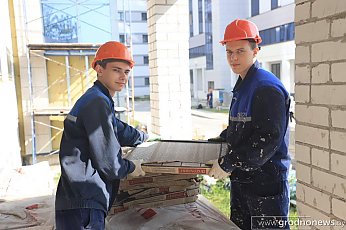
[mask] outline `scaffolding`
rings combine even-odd
[[[46,152],[38,151],[36,143],[37,141],[36,125],[48,127],[51,131],[50,142],[46,144],[51,146],[54,139],[62,133],[63,129],[52,124],[51,120],[55,119],[59,120],[68,114],[72,106],[73,102],[71,91],[71,80],[76,76],[82,76],[87,83],[87,87],[83,88],[83,94],[90,85],[90,76],[93,70],[90,67],[90,62],[89,57],[93,57],[100,44],[72,43],[43,43],[33,44],[29,42],[28,24],[38,20],[43,20],[43,16],[27,21],[25,0],[22,0],[23,6],[25,26],[25,33],[27,48],[26,57],[27,61],[29,90],[29,109],[31,129],[31,144],[32,142],[31,152],[32,164],[36,164],[36,157],[38,154],[43,155],[51,155],[59,152],[59,149],[54,149],[53,145],[50,151]],[[62,77],[57,79],[52,82],[48,83],[48,66],[46,66],[47,76],[47,87],[41,90],[39,94],[35,94],[33,85],[32,62],[32,57],[37,57],[48,62],[54,63],[58,66],[64,67],[65,77],[61,74]],[[35,105],[35,98],[47,93],[59,83],[66,81],[67,97],[67,105],[63,106],[59,105],[51,105],[49,95],[48,98],[48,104],[39,106]],[[69,61],[70,56],[84,56],[84,63],[85,69],[76,68]],[[133,70],[130,77],[132,89],[132,119],[134,116],[134,77]],[[79,18],[82,14],[77,13],[77,16],[70,16],[76,18],[78,23],[85,23],[97,29],[104,30],[99,27],[86,22]],[[129,98],[129,88],[127,83],[126,90],[126,107],[125,111],[130,111]],[[132,43],[131,36],[124,30],[125,36],[131,40],[126,45],[132,52]],[[49,123],[39,121],[37,117],[49,117]],[[98,12],[99,7],[91,8],[83,14],[90,12]],[[64,57],[64,61],[59,61],[49,56],[55,56]],[[78,1],[70,3],[76,6],[88,1]],[[52,9],[57,12],[66,10],[72,7],[67,7],[63,9]],[[116,96],[116,104],[119,105],[119,93]],[[125,1],[123,0],[123,11],[125,14]],[[123,22],[125,29],[126,20],[124,16]],[[130,117],[128,113],[128,122],[130,122]],[[119,106],[115,109],[122,110]],[[70,74],[73,70],[76,74]],[[55,134],[53,136],[53,130],[55,130]],[[45,144],[42,148],[43,150],[46,146]],[[104,32],[110,33],[108,30]],[[125,42],[129,40],[125,38]]]
[[[34,101],[35,96],[32,83],[33,76],[31,71],[28,71],[28,76],[31,90],[30,91],[30,118],[32,126],[32,163],[34,164],[36,161],[37,150],[36,141],[36,132],[35,125],[40,125],[48,127],[57,130],[57,132],[52,138],[51,136],[51,141],[57,136],[61,134],[63,130],[62,128],[55,126],[51,124],[47,124],[36,120],[35,118],[38,117],[48,116],[52,118],[60,116],[66,116],[69,112],[71,108],[72,104],[71,93],[71,79],[75,76],[70,74],[70,70],[73,70],[77,72],[75,75],[80,75],[85,76],[86,82],[90,83],[89,77],[90,73],[89,64],[89,60],[88,56],[90,56],[94,54],[100,45],[90,44],[75,44],[63,43],[59,44],[55,43],[52,44],[46,43],[42,44],[29,44],[28,46],[29,58],[28,62],[30,62],[30,57],[33,56],[39,57],[47,61],[53,62],[58,65],[65,67],[66,85],[67,90],[68,106],[45,106],[36,107]],[[80,56],[84,55],[84,59],[86,68],[84,70],[76,68],[70,65],[69,60],[69,55],[76,55]],[[61,57],[64,52],[65,54],[65,63],[57,61],[53,59],[43,55],[39,54],[40,51],[59,51],[61,52],[56,54]],[[47,91],[56,84],[60,81],[56,81],[49,85],[44,91]],[[52,149],[52,151],[44,154],[56,154],[59,150]],[[41,95],[44,92],[40,92]]]

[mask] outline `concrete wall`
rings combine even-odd
[[[346,221],[346,120],[346,79],[345,75],[346,63],[346,45],[345,41],[346,27],[346,0],[296,0],[295,18],[296,26],[296,113],[297,123],[296,127],[297,191],[297,204],[299,216],[309,216],[316,220],[329,220]],[[341,229],[341,227],[321,226],[314,226],[319,229]]]

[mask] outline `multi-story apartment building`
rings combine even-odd
[[[117,0],[117,27],[119,35],[119,41],[123,43],[132,48],[134,61],[137,63],[133,72],[134,76],[134,93],[135,97],[148,96],[149,94],[149,70],[148,43],[147,20],[147,0],[135,0],[131,1]],[[129,82],[130,90],[132,87],[132,81]]]
[[[205,100],[208,89],[222,89],[227,95],[231,95],[231,91],[236,81],[237,77],[231,71],[227,63],[225,49],[219,42],[223,38],[224,30],[229,23],[237,18],[247,19],[256,23],[259,29],[263,41],[260,45],[262,50],[259,53],[258,58],[263,67],[271,71],[279,77],[289,91],[294,94],[294,53],[295,49],[294,40],[294,0],[234,0],[230,1],[226,0],[213,1],[207,0],[189,0],[190,28],[190,72],[191,94],[193,99],[198,101]]]
[[[294,93],[294,64],[295,54],[294,31],[294,9],[295,7],[294,0],[251,0],[251,7],[249,20],[253,21],[258,27],[260,31],[260,36],[262,37],[261,50],[259,53],[258,58],[262,64],[262,66],[275,74],[283,83],[288,91],[293,95]]]

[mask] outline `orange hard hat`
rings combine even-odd
[[[232,22],[232,23],[228,24],[225,30],[224,37],[224,38],[220,43],[224,46],[227,42],[241,40],[252,39],[258,44],[262,42],[262,40],[259,34],[259,31],[257,27],[253,22],[246,20],[237,19]]]
[[[109,41],[100,46],[97,51],[95,55],[94,59],[92,63],[92,68],[94,68],[95,69],[97,61],[101,61],[105,59],[116,59],[125,61],[129,63],[131,68],[133,67],[135,63],[132,59],[130,52],[126,46],[119,42],[113,41]]]

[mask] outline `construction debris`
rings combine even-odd
[[[5,168],[0,168],[0,229],[31,229],[35,230],[44,229],[54,229],[54,186],[52,174],[48,162],[43,162],[29,166],[23,166],[15,169]]]

